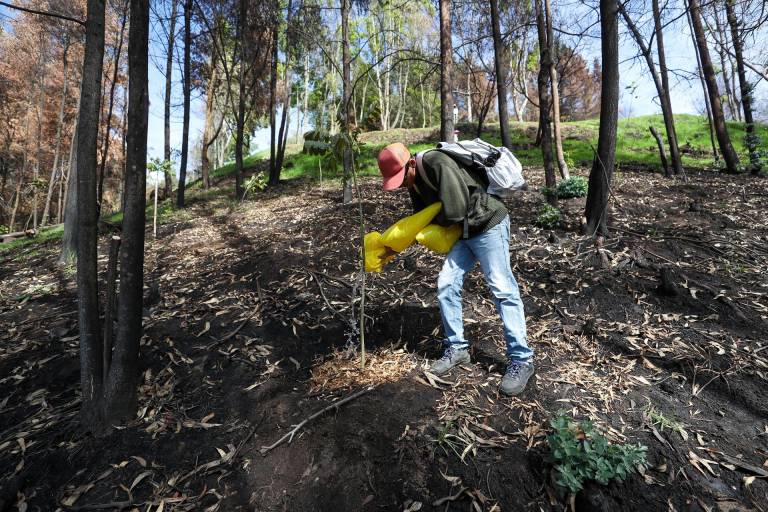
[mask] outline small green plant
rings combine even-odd
[[[605,486],[612,480],[624,481],[630,474],[645,468],[647,446],[639,444],[613,444],[589,421],[577,422],[562,412],[550,422],[553,432],[547,439],[550,450],[550,455],[556,472],[555,483],[573,494],[583,489],[585,481],[593,480]]]
[[[685,432],[684,425],[680,422],[672,418],[669,418],[655,408],[650,404],[645,408],[645,412],[649,421],[654,425],[659,427],[662,432],[665,428],[676,432],[685,438],[687,435]]]
[[[564,152],[564,160],[568,168],[571,169],[575,168],[576,166],[571,156],[568,152]]]
[[[556,188],[557,197],[563,199],[580,197],[584,197],[587,195],[588,187],[588,182],[586,178],[579,176],[572,176],[567,179],[559,182]]]
[[[265,176],[263,172],[259,172],[252,175],[249,179],[244,182],[244,193],[243,198],[247,197],[247,196],[255,191],[262,191],[266,189],[267,185],[267,181]]]
[[[0,224],[0,235],[5,234],[9,232],[9,230],[8,226]]]
[[[561,222],[561,214],[560,210],[548,204],[546,204],[539,209],[535,223],[539,226],[546,229],[555,229]]]

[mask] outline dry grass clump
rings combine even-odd
[[[353,387],[362,387],[397,381],[403,378],[418,365],[414,355],[401,349],[382,349],[368,354],[365,370],[361,370],[359,357],[353,352],[347,351],[335,351],[320,364],[311,370],[311,392],[330,391]]]

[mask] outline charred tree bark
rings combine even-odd
[[[183,93],[184,97],[183,104],[183,121],[182,140],[181,157],[177,195],[177,208],[184,208],[185,197],[186,175],[189,156],[189,138],[190,116],[191,90],[191,22],[192,0],[185,0],[184,9],[184,46]]]
[[[501,33],[498,0],[490,0],[490,5],[492,22],[495,66],[498,101],[500,129],[502,142],[503,147],[511,148],[511,143],[509,129],[507,98],[507,59],[505,55]],[[471,96],[469,96],[468,101],[471,105]]]
[[[112,116],[113,112],[115,91],[117,80],[119,75],[120,61],[124,39],[124,33],[127,16],[127,9],[123,14],[119,31],[114,60],[114,66],[112,80],[110,87],[109,98],[108,111],[106,119],[106,125],[103,150],[99,169],[98,194],[98,203],[100,211],[103,203],[103,186],[106,170],[106,165],[111,137],[110,138]]]
[[[246,87],[245,85],[246,77],[245,68],[246,64],[247,4],[246,0],[240,0],[238,24],[237,44],[239,49],[240,59],[238,70],[238,99],[236,117],[235,160],[236,167],[235,178],[235,195],[236,199],[240,199],[244,196],[243,185],[244,157],[243,152],[245,121]],[[274,145],[271,145],[270,168],[270,173],[273,166],[274,158]],[[273,39],[274,48],[273,51],[276,55],[276,49],[277,41]],[[277,29],[274,29],[274,33],[277,34]],[[271,115],[271,120],[275,119]]]
[[[54,154],[54,160],[51,172],[51,177],[49,181],[47,195],[41,221],[41,228],[45,227],[49,221],[51,203],[56,182],[62,180],[59,175],[60,171],[61,143],[65,109],[67,98],[69,76],[68,78],[68,61],[69,41],[67,37],[64,44],[62,62],[63,60],[63,79],[61,99],[57,125],[56,140]]]
[[[540,66],[537,80],[539,100],[539,125],[541,133],[541,146],[545,176],[545,184],[547,188],[552,189],[556,186],[556,178],[553,164],[551,123],[550,114],[550,107],[551,103],[549,81],[551,74],[552,63],[545,20],[545,15],[542,0],[535,0],[535,6],[540,55]],[[557,199],[556,194],[548,194],[547,199],[550,204],[556,205]]]
[[[82,402],[81,409],[81,421],[85,429],[99,428],[103,424],[102,397],[103,385],[102,342],[99,318],[99,303],[97,274],[98,210],[96,201],[98,136],[104,48],[105,0],[88,0],[87,9],[86,39],[82,77],[80,108],[78,120],[76,189],[77,193],[77,276],[78,322],[80,337],[80,358]]]
[[[106,390],[106,418],[111,422],[120,422],[135,417],[137,402],[137,388],[139,376],[139,354],[142,331],[144,244],[145,228],[146,192],[146,165],[149,97],[148,90],[149,0],[130,0],[129,61],[129,97],[126,169],[124,179],[125,208],[122,229],[122,246],[120,252],[120,281],[117,312],[118,323]],[[186,42],[189,43],[189,15],[191,11],[191,0],[187,0],[185,15],[187,20]],[[184,80],[189,80],[188,61]]]
[[[712,115],[712,111],[705,81],[703,74],[700,54],[690,15],[690,9],[686,9],[686,15],[689,27],[695,54],[696,55],[698,75],[702,90],[707,116],[708,127],[711,146],[713,155],[715,162],[719,162],[719,154],[717,150],[714,132],[714,125]]]
[[[173,61],[175,45],[175,37],[177,10],[177,0],[171,0],[171,16],[169,22],[168,43],[167,48],[165,74],[164,120],[164,161],[171,161],[171,146],[170,137],[171,133],[170,124],[171,110]],[[170,172],[166,171],[165,176],[164,197],[171,197],[172,191],[172,180]]]
[[[748,82],[745,69],[743,54],[742,34],[739,28],[739,23],[735,14],[734,4],[734,0],[725,0],[725,5],[728,23],[730,27],[736,61],[740,87],[741,99],[741,105],[743,110],[746,132],[746,145],[750,155],[750,169],[753,174],[757,174],[761,171],[760,158],[758,147],[759,143],[755,129],[752,108],[752,95],[753,85]]]
[[[441,63],[440,72],[441,126],[440,133],[442,141],[453,141],[453,118],[452,73],[453,53],[451,35],[451,0],[439,0],[440,18],[440,57]]]
[[[668,76],[668,69],[666,63],[666,56],[660,10],[658,0],[653,0],[652,5],[654,19],[658,58],[659,62],[659,72],[661,80],[663,95],[660,99],[665,106],[667,114],[663,116],[665,125],[672,163],[672,169],[676,175],[684,175],[677,137],[671,100],[671,91]]]
[[[689,0],[689,11],[701,62],[710,102],[714,127],[721,153],[726,165],[726,173],[738,173],[739,159],[732,145],[726,126],[714,69],[710,56],[701,19],[701,14],[698,0]]]
[[[607,213],[611,182],[615,164],[615,156],[619,94],[619,53],[618,30],[618,0],[600,0],[600,11],[602,70],[602,88],[600,122],[597,151],[589,177],[589,187],[585,210],[586,222],[584,228],[587,235],[604,235],[608,234]]]

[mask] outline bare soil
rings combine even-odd
[[[424,362],[440,353],[440,322],[434,287],[442,258],[413,246],[380,274],[367,275],[367,371],[357,371],[358,341],[357,204],[340,205],[340,191],[297,180],[238,204],[222,196],[196,201],[161,226],[157,241],[148,234],[140,407],[136,420],[101,437],[85,436],[78,421],[79,375],[73,270],[56,266],[56,243],[10,254],[0,264],[0,510],[397,510],[634,510],[768,510],[768,401],[764,398],[768,375],[768,278],[768,187],[764,180],[691,170],[687,182],[629,169],[618,175],[612,189],[612,235],[599,247],[578,232],[584,199],[564,201],[565,223],[559,230],[543,230],[533,225],[541,202],[541,170],[528,172],[532,187],[509,201],[513,225],[510,257],[525,301],[530,341],[536,352],[537,373],[523,396],[504,399],[496,390],[504,367],[502,330],[480,272],[473,272],[465,287],[465,316],[473,347],[473,363],[456,369],[440,383],[423,374]],[[592,420],[614,441],[647,444],[649,469],[623,483],[591,484],[571,502],[554,484],[546,440],[549,420],[560,410]],[[405,194],[384,195],[367,179],[362,185],[367,229],[382,229],[409,212]],[[369,392],[311,421],[287,442],[261,453],[305,418],[337,401],[369,387]]]

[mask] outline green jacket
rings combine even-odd
[[[409,191],[414,211],[418,211],[438,201],[442,202],[443,208],[435,219],[435,223],[445,226],[466,222],[468,237],[472,237],[487,231],[502,221],[508,214],[507,208],[499,199],[485,192],[485,184],[477,177],[461,166],[449,156],[439,151],[431,150],[423,155],[422,165],[429,180],[437,189],[436,191],[426,183],[420,173],[417,172],[414,186]]]

